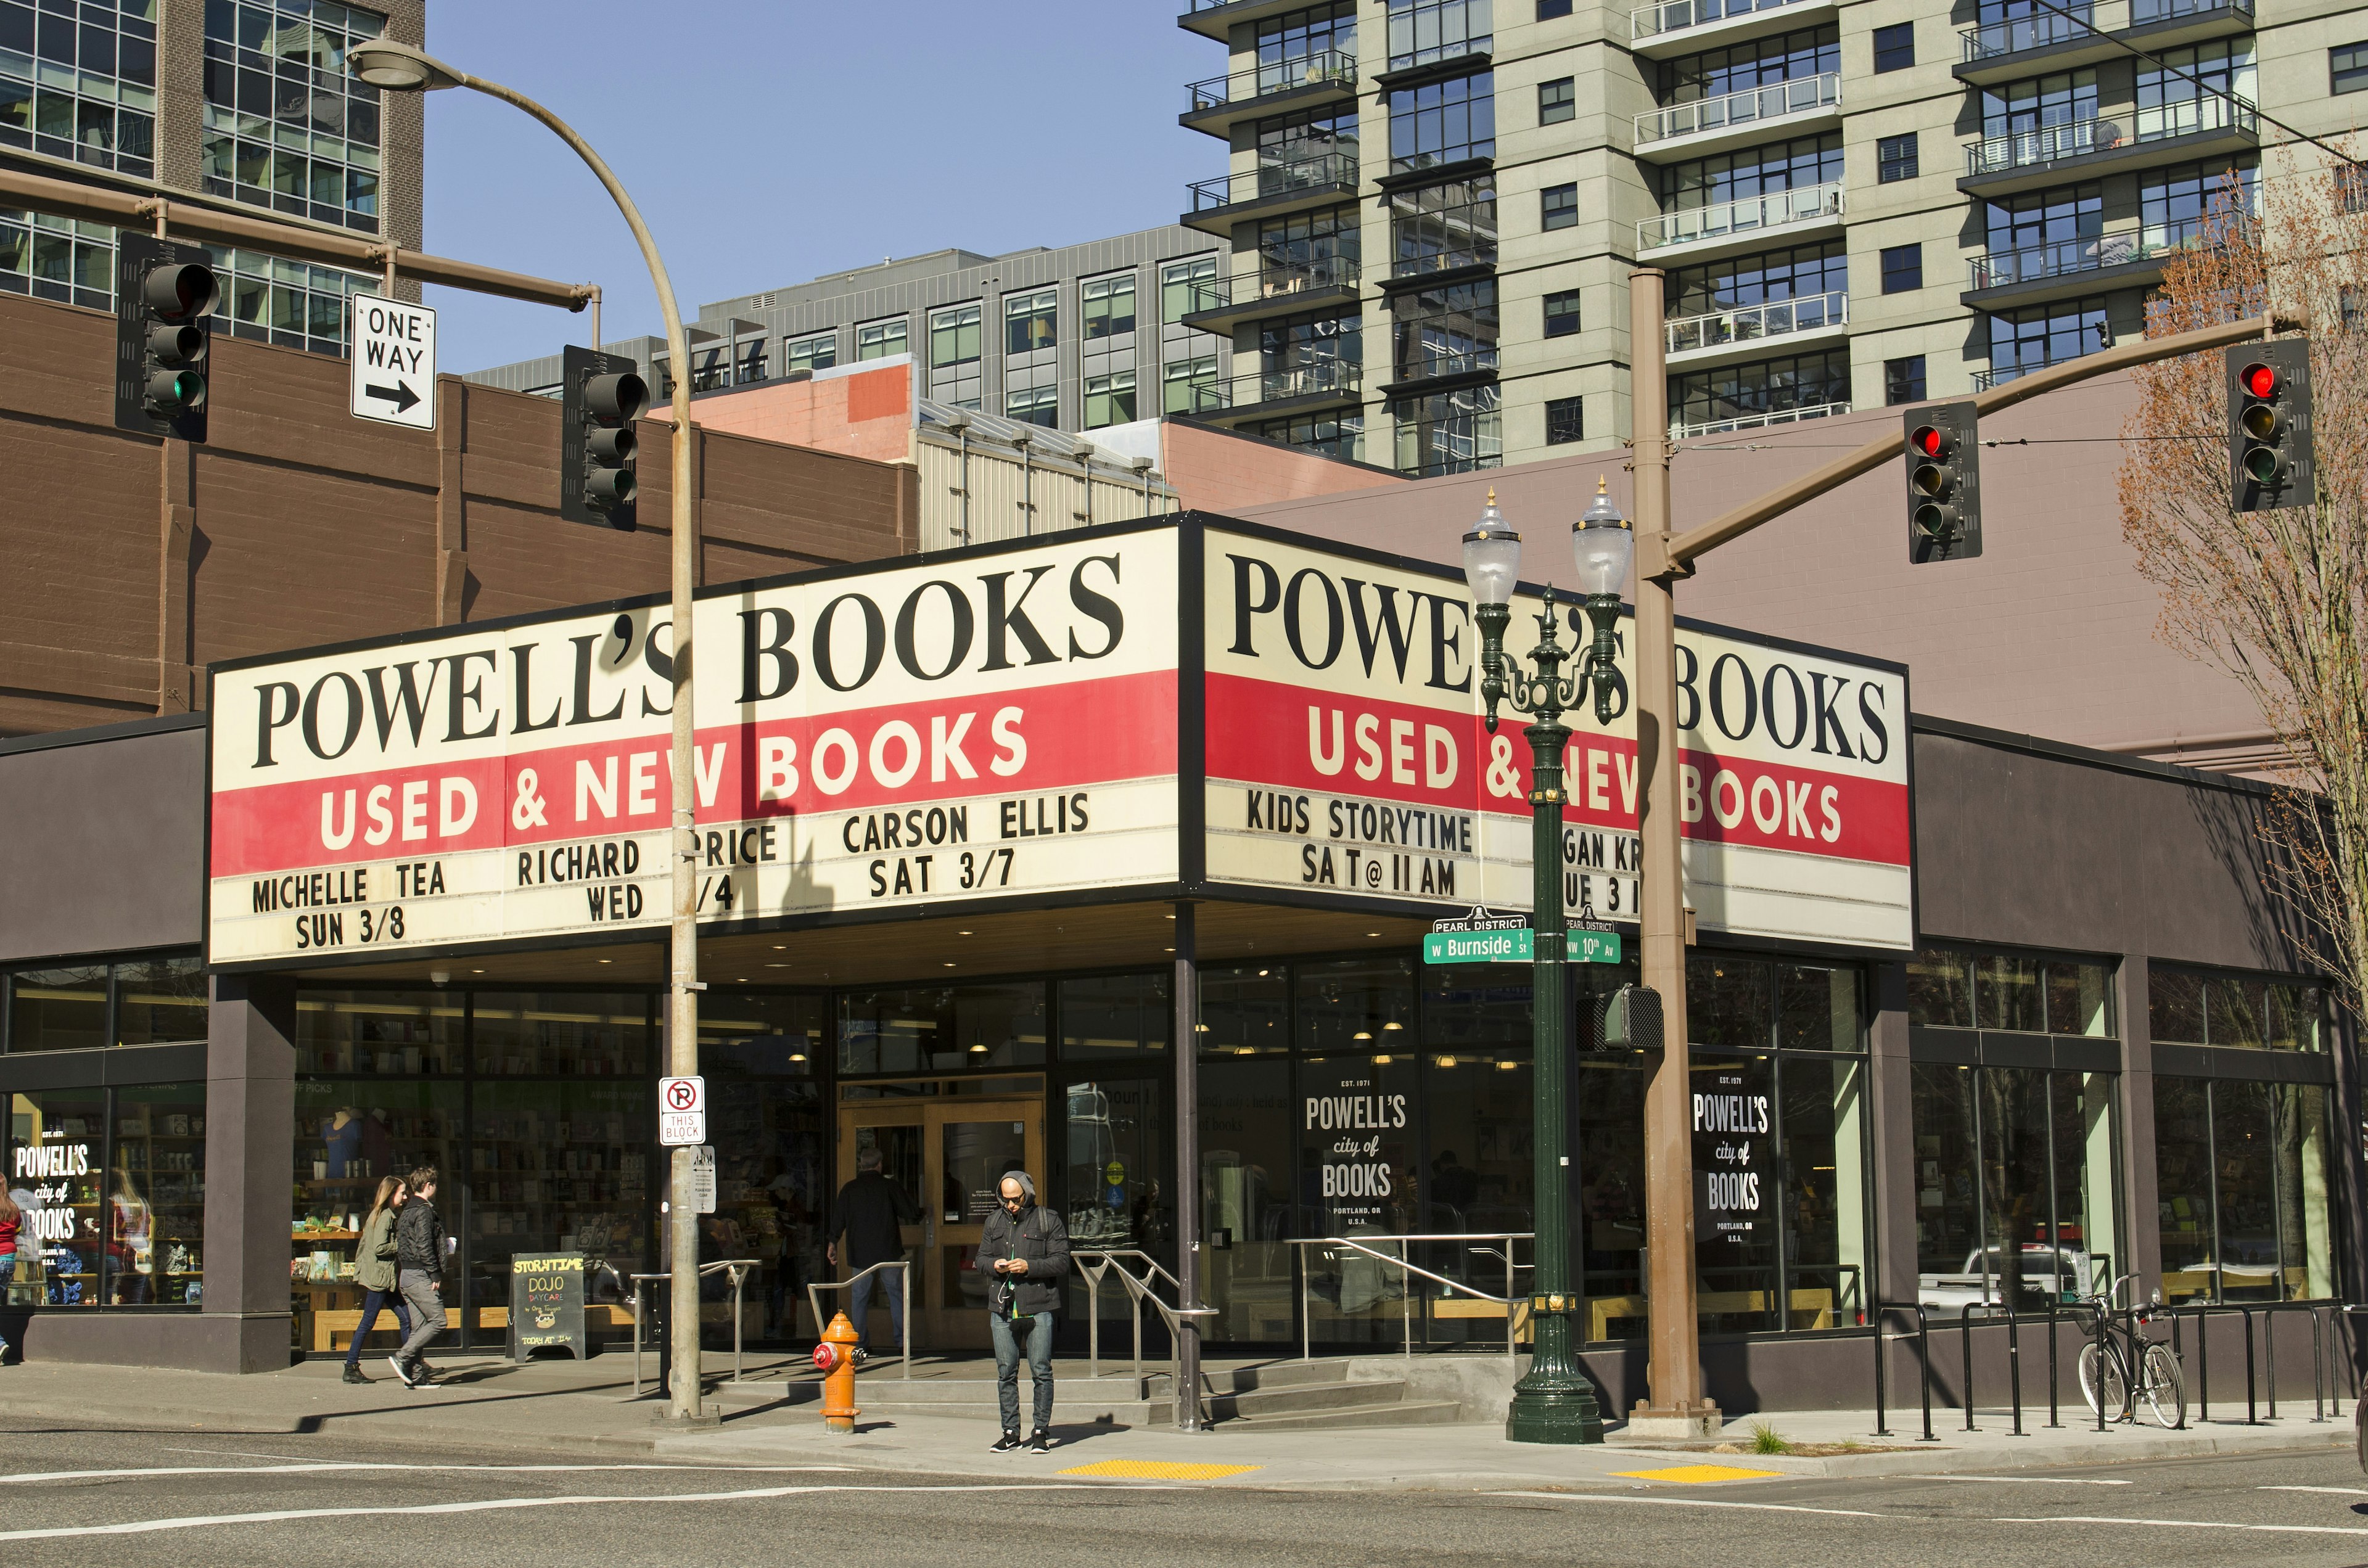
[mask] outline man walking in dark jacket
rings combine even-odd
[[[1069,1239],[1061,1216],[1037,1204],[1035,1185],[1026,1172],[1014,1170],[1001,1178],[999,1210],[986,1219],[973,1267],[989,1280],[990,1331],[998,1368],[998,1395],[1003,1432],[992,1450],[1004,1453],[1021,1447],[1017,1368],[1024,1346],[1033,1385],[1033,1431],[1025,1445],[1030,1453],[1046,1453],[1052,1446],[1049,1425],[1054,1399],[1051,1360],[1056,1314],[1070,1259]]]
[[[420,1357],[425,1346],[448,1326],[440,1295],[440,1281],[449,1247],[446,1228],[433,1203],[439,1174],[430,1165],[412,1171],[405,1180],[410,1195],[397,1214],[396,1254],[398,1290],[413,1316],[412,1332],[390,1361],[395,1372],[409,1388],[436,1387],[432,1373]]]
[[[857,1155],[858,1176],[838,1193],[825,1258],[834,1265],[840,1261],[838,1243],[845,1242],[848,1267],[859,1274],[874,1265],[904,1259],[905,1250],[900,1227],[920,1221],[915,1202],[896,1183],[883,1175],[882,1153],[876,1146],[861,1149]],[[871,1300],[875,1284],[885,1293],[896,1344],[905,1342],[905,1280],[898,1277],[905,1271],[892,1269],[857,1278],[850,1289],[849,1319],[859,1335],[866,1335]]]

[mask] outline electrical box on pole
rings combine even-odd
[[[562,517],[630,531],[636,527],[637,444],[633,424],[648,405],[648,392],[632,358],[570,346],[564,349],[560,468]]]
[[[127,231],[119,233],[116,266],[117,336],[115,373],[115,424],[119,428],[201,443],[207,440],[208,378],[212,314],[220,285],[205,246],[164,240]]]
[[[1913,563],[1969,559],[1982,554],[1977,414],[1971,401],[1909,408],[1905,414],[1907,502],[1910,557]]]
[[[2291,338],[2271,342],[2238,345],[2226,349],[2230,417],[2231,494],[2233,509],[2240,513],[2274,510],[2316,503],[2312,390],[2307,339]]]

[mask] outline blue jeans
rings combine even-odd
[[[868,1339],[868,1316],[873,1290],[876,1285],[885,1296],[896,1346],[902,1346],[905,1337],[905,1280],[902,1277],[909,1269],[884,1269],[878,1273],[865,1275],[853,1282],[849,1290],[848,1316],[860,1340]]]
[[[363,1346],[382,1310],[391,1309],[396,1319],[399,1333],[407,1339],[410,1333],[410,1318],[408,1311],[400,1295],[394,1290],[370,1290],[366,1292],[359,1322],[352,1337],[346,1364],[349,1368],[358,1367]]]
[[[1048,1429],[1053,1403],[1053,1386],[1051,1364],[1055,1322],[1053,1312],[1039,1312],[1031,1318],[1026,1335],[1025,1351],[1033,1382],[1033,1425],[1036,1429]],[[991,1336],[997,1364],[999,1406],[1004,1431],[1014,1434],[1019,1432],[1017,1374],[1022,1347],[1011,1322],[1003,1314],[990,1312]]]

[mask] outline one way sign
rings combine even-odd
[[[351,298],[352,335],[350,411],[355,417],[424,430],[435,428],[436,312],[430,307],[369,295]]]

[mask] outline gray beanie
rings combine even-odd
[[[1025,1171],[1016,1169],[1006,1172],[1001,1180],[1016,1182],[1020,1186],[1026,1201],[1032,1204],[1037,1200],[1037,1190],[1031,1178]]]

